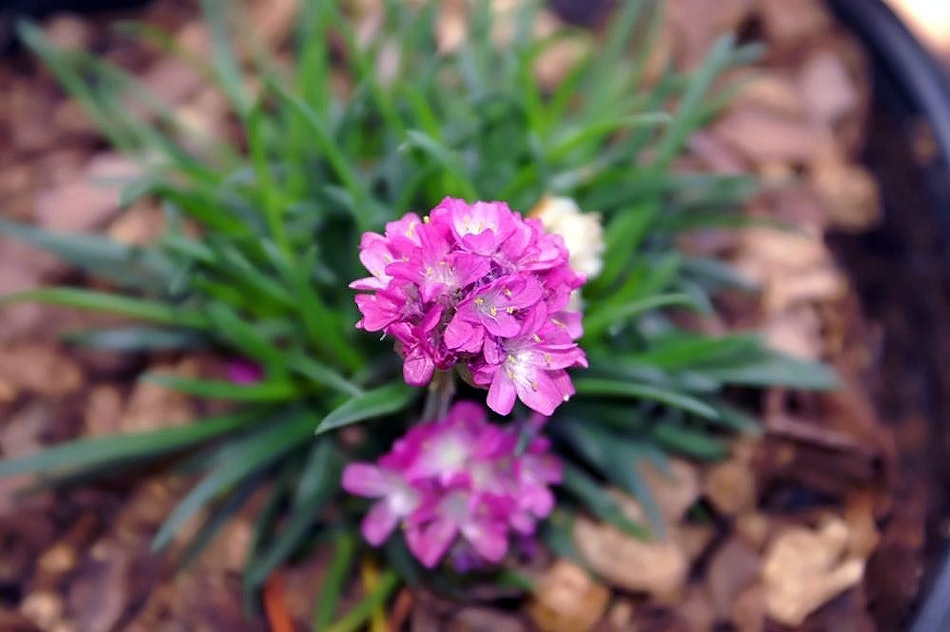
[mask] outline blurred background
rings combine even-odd
[[[922,571],[926,588],[934,583],[948,527],[944,513],[934,512],[946,479],[931,476],[948,467],[937,452],[947,445],[933,440],[932,422],[947,424],[950,404],[942,404],[940,358],[950,346],[946,298],[946,259],[936,254],[933,200],[922,191],[950,187],[946,166],[918,174],[937,152],[932,131],[916,112],[905,116],[901,95],[881,98],[870,106],[866,82],[856,81],[838,92],[850,56],[819,56],[813,65],[789,58],[808,56],[800,51],[780,57],[773,89],[795,85],[799,74],[812,78],[827,101],[802,97],[807,107],[783,111],[785,92],[759,93],[761,101],[695,144],[704,161],[728,170],[738,163],[768,177],[811,169],[815,186],[853,194],[866,212],[835,218],[841,233],[830,240],[868,314],[866,329],[858,332],[877,363],[872,412],[855,405],[838,416],[868,420],[870,430],[849,428],[856,435],[895,431],[902,464],[894,488],[905,491],[870,563],[868,594],[833,606],[825,622],[876,603],[880,620],[895,620],[920,603],[916,591]],[[154,591],[152,583],[168,569],[148,551],[148,535],[183,487],[156,481],[135,489],[123,482],[63,499],[41,496],[24,512],[13,502],[11,481],[0,480],[0,632],[39,629],[61,632],[125,629],[118,622],[135,620],[143,630],[157,629],[154,621],[186,617],[190,627],[169,629],[251,630],[236,603],[241,550],[250,536],[247,523],[237,522],[198,573],[180,577]],[[161,214],[146,205],[117,217],[116,194],[88,184],[90,179],[110,177],[130,166],[107,146],[75,104],[66,100],[54,82],[14,46],[12,23],[20,12],[42,18],[47,36],[62,47],[93,49],[133,70],[177,106],[182,117],[225,135],[233,131],[222,102],[188,69],[104,35],[109,19],[142,17],[131,7],[148,4],[148,17],[200,51],[203,36],[191,2],[183,0],[0,0],[0,48],[11,53],[0,77],[0,216],[39,223],[56,231],[100,230],[129,244],[147,240],[161,229]],[[4,312],[0,336],[0,407],[17,400],[0,424],[0,454],[26,453],[76,434],[98,435],[147,429],[166,422],[183,423],[194,414],[187,399],[128,382],[144,361],[64,352],[51,341],[57,331],[76,324],[77,315],[25,305]],[[840,124],[834,131],[851,143],[848,156],[826,163],[774,155],[762,146],[796,145],[802,130],[813,132],[799,110],[815,105],[815,110],[839,109],[874,132],[869,138]],[[940,63],[950,70],[950,2],[943,0],[886,0]],[[0,294],[71,276],[64,267],[25,247],[4,242],[0,247]],[[286,37],[292,18],[293,0],[248,0],[266,37]],[[806,355],[823,343],[783,314],[773,320],[769,334],[778,345]],[[312,564],[286,574],[286,597],[290,611],[306,611],[315,581]],[[821,210],[790,194],[773,205],[789,219],[808,221]],[[834,460],[802,450],[789,469],[806,479],[815,464]],[[810,4],[778,0],[731,0],[721,4],[779,8]],[[838,279],[832,255],[822,252],[823,279]],[[867,167],[882,190],[883,223],[878,223],[876,187],[861,170]],[[771,253],[755,252],[749,243],[748,265],[766,265]],[[196,368],[189,358],[163,367],[173,371],[194,372]],[[751,124],[775,133],[773,140],[747,133]],[[841,460],[844,475],[865,476],[846,460]],[[4,617],[9,604],[15,604],[24,620]],[[890,79],[873,73],[875,86],[886,86]],[[587,5],[585,1],[554,0],[555,5]],[[120,13],[75,15],[109,8]],[[689,0],[669,0],[670,6],[691,6]],[[790,39],[801,25],[785,24]],[[861,318],[845,313],[849,328]],[[803,288],[783,277],[782,287]],[[56,627],[65,619],[80,627]],[[914,372],[926,359],[927,371]]]
[[[888,0],[888,3],[898,15],[902,17],[908,26],[946,65],[950,65],[950,3],[938,0]]]

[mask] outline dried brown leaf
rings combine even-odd
[[[585,570],[565,560],[558,560],[545,574],[538,583],[532,600],[528,607],[528,613],[537,627],[544,632],[584,632],[593,628],[603,616],[609,600],[610,592],[606,587],[595,582]]]
[[[801,625],[809,615],[838,594],[860,582],[864,572],[864,560],[853,556],[844,557],[849,538],[848,526],[839,518],[829,518],[816,530],[803,527],[789,527],[776,536],[766,551],[762,570],[768,615],[777,622],[792,626]]]

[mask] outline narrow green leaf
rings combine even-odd
[[[700,400],[690,396],[648,385],[625,381],[603,378],[585,378],[575,378],[574,383],[577,394],[587,396],[626,397],[651,400],[688,411],[705,418],[716,419],[719,415],[713,407]]]
[[[653,430],[653,435],[659,445],[671,452],[678,453],[697,459],[706,460],[716,460],[725,457],[728,452],[723,442],[711,436],[708,430],[683,428],[674,423],[659,423]]]
[[[549,550],[554,553],[557,557],[569,560],[585,568],[589,567],[585,560],[581,557],[574,544],[573,537],[575,516],[562,509],[555,509],[551,516],[541,526],[540,535],[542,540]]]
[[[326,436],[315,442],[300,477],[292,503],[291,511],[282,529],[275,537],[272,545],[258,556],[253,565],[247,569],[246,578],[252,585],[262,584],[275,569],[287,560],[308,536],[314,534],[314,524],[318,519],[321,511],[333,497],[339,486],[341,467],[334,443]]]
[[[48,252],[66,262],[83,269],[94,275],[124,287],[161,287],[173,273],[173,264],[155,249],[130,246],[100,235],[88,234],[57,233],[32,226],[0,219],[0,233],[5,234]]]
[[[41,472],[54,472],[64,470],[75,470],[96,465],[104,465],[114,461],[149,460],[182,450],[199,443],[241,428],[258,419],[261,412],[255,410],[195,420],[186,426],[164,429],[146,433],[139,433],[105,437],[88,438],[58,445],[34,454],[7,460],[0,460],[0,477]]]
[[[728,64],[733,47],[734,36],[730,35],[723,35],[716,42],[706,56],[702,65],[689,79],[689,83],[670,124],[656,149],[654,164],[665,169],[682,148],[684,142],[699,124],[709,89],[713,81]]]
[[[91,347],[109,351],[134,353],[157,351],[194,349],[206,345],[208,339],[194,331],[158,328],[135,325],[97,330],[73,331],[63,335],[64,341],[72,345]]]
[[[194,562],[207,547],[218,533],[232,520],[260,487],[260,476],[252,476],[245,480],[234,493],[228,495],[215,505],[197,533],[189,542],[187,546],[178,559],[177,566],[179,570],[185,570]]]
[[[291,352],[286,359],[289,367],[315,383],[337,391],[343,395],[358,396],[364,392],[360,387],[348,380],[332,368],[317,361],[301,352]]]
[[[299,446],[309,436],[310,419],[305,415],[297,415],[274,422],[228,446],[228,458],[198,483],[175,508],[159,529],[152,543],[153,550],[160,550],[169,544],[183,524],[211,500],[232,489],[235,484],[270,464],[289,451]]]
[[[388,384],[365,392],[350,399],[327,415],[316,428],[315,433],[320,434],[360,421],[370,420],[400,411],[409,405],[418,394],[418,390],[410,387],[400,382]]]
[[[749,292],[753,292],[759,289],[759,284],[741,273],[733,266],[725,262],[707,258],[685,256],[682,261],[683,272],[694,275],[708,282],[712,282],[722,287],[732,287]]]
[[[312,250],[298,261],[293,263],[285,259],[271,242],[263,242],[264,250],[277,270],[297,299],[298,313],[306,330],[309,339],[314,346],[336,362],[352,370],[362,365],[363,359],[349,342],[341,320],[341,314],[330,308],[316,292],[307,271],[313,268],[312,262],[317,256],[316,250]],[[351,324],[346,331],[354,331]]]
[[[448,174],[452,176],[451,185],[457,186],[459,190],[455,192],[458,196],[468,199],[473,200],[478,198],[478,193],[471,184],[466,176],[465,171],[458,156],[448,148],[419,130],[408,130],[406,140],[400,149],[404,151],[411,149],[418,149],[442,167]]]
[[[334,541],[334,552],[315,605],[313,621],[313,632],[321,632],[329,626],[333,618],[342,593],[346,587],[346,580],[354,564],[357,540],[352,533],[343,530]]]
[[[715,406],[719,416],[717,423],[737,432],[753,434],[762,434],[762,426],[758,419],[734,407],[727,404],[720,403]]]
[[[384,570],[375,589],[362,600],[343,617],[327,628],[325,632],[355,632],[363,627],[375,609],[383,605],[399,584],[399,577],[392,570]]]
[[[242,117],[246,116],[251,106],[251,101],[243,80],[243,75],[239,66],[237,54],[231,42],[226,11],[230,3],[223,0],[201,0],[202,12],[211,34],[211,59],[216,77],[222,89],[229,99],[233,108]]]
[[[584,506],[597,518],[615,526],[629,535],[641,539],[649,539],[649,531],[643,526],[630,519],[613,497],[608,494],[602,484],[596,481],[577,467],[565,461],[563,468],[563,480],[562,485],[565,490],[583,502]]]
[[[0,296],[0,306],[18,302],[35,302],[120,315],[167,325],[188,327],[202,329],[208,324],[206,318],[202,314],[177,309],[166,303],[122,296],[107,292],[67,287],[49,287]]]
[[[249,580],[249,576],[259,562],[262,552],[269,547],[278,522],[282,515],[282,507],[290,493],[299,471],[299,461],[295,459],[287,459],[278,466],[276,479],[268,492],[267,496],[254,521],[253,531],[243,572],[242,591],[245,611],[249,614],[257,611],[260,584],[255,584]]]
[[[284,368],[285,352],[270,343],[265,336],[228,306],[219,302],[214,302],[209,304],[205,312],[209,318],[212,328],[219,340],[223,339],[231,346],[245,355],[266,364],[270,367]]]
[[[225,381],[189,378],[163,373],[147,373],[141,378],[170,389],[196,396],[230,401],[261,402],[292,400],[299,394],[294,384],[287,382],[265,382],[243,385]]]
[[[687,295],[680,293],[661,294],[619,305],[610,305],[606,308],[596,309],[592,304],[584,319],[584,335],[592,339],[600,336],[611,327],[636,317],[646,312],[662,308],[675,306],[686,307],[694,306],[694,301]]]
[[[762,342],[760,336],[753,334],[734,334],[718,337],[714,337],[684,332],[677,332],[666,337],[655,339],[650,349],[636,355],[634,359],[639,363],[667,370],[712,366],[732,366],[761,357]]]
[[[709,366],[696,371],[727,384],[750,386],[781,386],[809,390],[829,391],[840,388],[840,382],[833,369],[819,363],[775,352],[770,352],[757,359],[732,366]]]
[[[596,147],[601,145],[603,140],[613,134],[638,127],[654,127],[669,124],[671,117],[667,112],[652,112],[625,116],[615,119],[601,120],[595,121],[580,129],[568,130],[559,137],[549,151],[549,158],[552,162],[564,159],[565,155],[586,143]]]
[[[643,508],[649,521],[651,533],[662,535],[665,531],[665,523],[658,502],[640,471],[641,464],[648,461],[662,470],[668,465],[665,454],[641,437],[631,437],[608,431],[592,420],[565,419],[556,426],[556,431],[565,437],[582,458],[602,476],[636,498]]]

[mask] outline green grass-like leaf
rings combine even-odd
[[[259,411],[248,410],[239,413],[197,420],[186,426],[164,429],[146,433],[133,433],[114,436],[83,439],[53,447],[31,455],[0,461],[0,476],[9,476],[21,474],[75,470],[92,466],[103,466],[113,462],[121,462],[151,460],[189,447],[218,436],[238,430],[258,420]]]
[[[403,410],[417,395],[419,391],[401,383],[393,383],[370,390],[354,396],[328,414],[319,424],[316,428],[315,433],[320,434],[360,421],[377,418]]]
[[[175,508],[156,533],[152,545],[154,550],[162,549],[169,544],[181,526],[211,500],[230,490],[243,479],[254,474],[297,446],[304,437],[309,435],[311,421],[307,415],[299,414],[286,419],[275,419],[270,426],[245,436],[228,446],[226,456],[219,465],[201,480]]]

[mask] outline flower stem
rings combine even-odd
[[[422,423],[433,422],[446,416],[452,399],[455,393],[455,387],[454,370],[436,371],[430,384],[421,420]]]
[[[399,577],[392,570],[385,570],[381,574],[375,587],[366,597],[344,616],[326,630],[326,632],[354,632],[362,627],[372,616],[374,611],[385,603],[387,599],[399,584]]]

